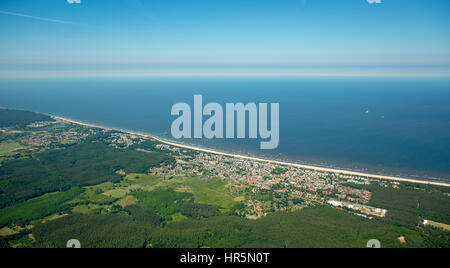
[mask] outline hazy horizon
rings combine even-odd
[[[395,65],[388,66],[384,65],[365,66],[343,65],[345,66],[301,65],[222,65],[220,64],[214,65],[128,65],[33,65],[0,65],[0,79],[39,78],[125,78],[164,77],[280,77],[376,77],[381,78],[385,77],[412,78],[450,78],[450,65],[413,66]]]
[[[444,0],[422,1],[418,0],[404,1],[383,0],[380,4],[371,4],[366,0],[348,0],[344,1],[326,0],[311,1],[303,0],[288,0],[281,2],[268,0],[248,1],[210,1],[204,0],[188,1],[172,0],[168,1],[116,0],[106,2],[82,0],[79,4],[64,0],[8,0],[0,2],[0,32],[2,39],[0,46],[0,64],[7,65],[166,65],[260,65],[273,67],[294,65],[311,66],[415,66],[450,65],[450,19],[447,13],[450,3]]]

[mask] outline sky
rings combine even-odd
[[[194,65],[275,66],[409,66],[450,65],[450,0],[383,0],[379,3],[370,0],[160,0],[0,0],[0,65]]]

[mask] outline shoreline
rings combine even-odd
[[[201,152],[219,155],[240,159],[280,165],[321,172],[336,173],[344,175],[356,176],[377,179],[401,182],[405,182],[447,187],[450,187],[450,184],[441,182],[436,182],[389,176],[372,174],[360,172],[336,169],[306,165],[274,160],[270,160],[261,158],[229,153],[222,152],[210,149],[207,149],[196,146],[186,145],[166,140],[157,136],[153,135],[115,128],[111,128],[93,124],[81,122],[58,116],[50,115],[53,119],[65,122],[83,126],[108,130],[115,130],[130,134],[153,139],[164,144],[180,148]]]

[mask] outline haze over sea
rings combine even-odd
[[[186,140],[182,142],[235,153],[252,155],[307,164],[419,179],[437,179],[450,182],[450,78],[358,78],[230,77],[166,77],[157,78],[58,78],[0,79],[0,106],[34,111],[61,116],[76,120],[117,128],[148,133],[171,139],[170,127],[175,117],[170,115],[171,106],[178,102],[193,103],[193,94],[202,94],[204,103],[217,102],[223,105],[228,102],[280,103],[280,145],[276,151],[259,151],[259,140]]]

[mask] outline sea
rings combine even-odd
[[[50,78],[0,79],[0,107],[20,109],[61,116],[80,121],[109,127],[146,133],[173,140],[170,131],[172,122],[177,118],[171,115],[171,108],[175,103],[184,102],[193,106],[193,95],[202,94],[204,103],[214,102],[224,105],[228,103],[280,103],[280,142],[277,150],[260,150],[260,139],[185,139],[176,141],[227,152],[312,165],[424,180],[450,182],[450,78],[362,78],[336,77],[332,78],[314,77],[232,77],[221,76],[197,77],[167,76],[139,78]]]

